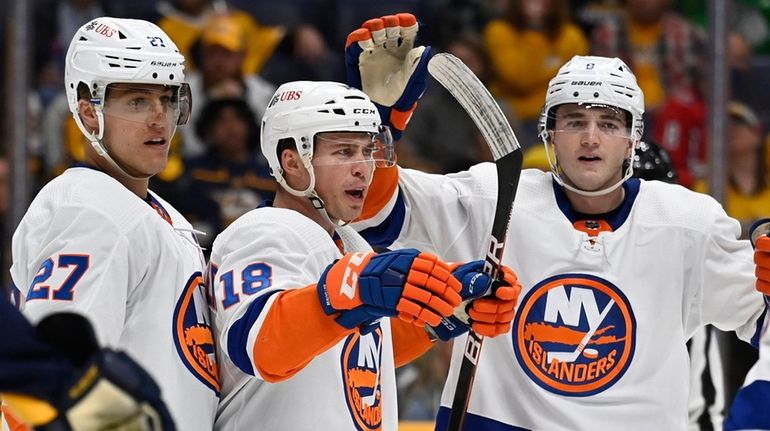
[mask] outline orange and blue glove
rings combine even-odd
[[[472,328],[477,334],[487,337],[493,337],[509,332],[515,313],[515,309],[521,289],[521,285],[518,280],[516,274],[508,267],[502,266],[502,279],[497,279],[492,284],[489,275],[483,273],[484,261],[478,260],[461,265],[457,264],[452,267],[452,275],[462,283],[461,295],[464,301],[452,315],[442,319],[440,325],[432,325],[428,331],[440,339],[445,341],[463,334]]]
[[[770,231],[770,219],[763,219],[754,223],[750,229],[750,236],[752,244],[755,249],[754,256],[754,260],[756,267],[755,273],[757,278],[756,289],[767,297],[770,296],[770,236],[767,235]]]
[[[416,17],[408,12],[367,20],[360,28],[348,34],[345,52],[348,84],[365,92],[377,107],[384,125],[390,126],[394,141],[399,139],[427,85],[427,66],[431,53],[431,47],[414,46],[419,27]]]
[[[429,253],[422,253],[414,249],[403,249],[377,254],[372,252],[348,254],[327,267],[316,286],[322,307],[327,315],[339,314],[334,319],[341,325],[347,328],[361,327],[364,331],[367,325],[380,318],[395,316],[419,326],[438,325],[443,317],[450,316],[461,301],[459,281],[452,276],[448,265]]]

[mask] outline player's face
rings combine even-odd
[[[336,220],[351,221],[360,215],[375,166],[375,162],[372,154],[372,136],[367,133],[335,132],[317,134],[315,141],[313,160],[313,167],[316,180],[315,189],[324,202],[330,218]]]
[[[622,178],[623,162],[631,156],[632,142],[624,114],[614,109],[596,106],[588,107],[575,104],[568,104],[557,107],[552,140],[556,159],[562,171],[562,177],[574,187],[587,191],[601,190],[618,182]]]
[[[108,90],[105,104],[103,109],[105,125],[104,142],[113,159],[129,174],[139,176],[155,175],[166,167],[168,158],[169,144],[175,130],[179,113],[174,90],[165,86],[145,84],[111,84]]]

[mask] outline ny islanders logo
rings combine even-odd
[[[187,282],[175,309],[173,334],[176,347],[181,360],[192,374],[199,380],[218,394],[220,390],[219,374],[214,347],[213,335],[210,324],[203,280],[201,273],[197,272]]]
[[[357,332],[349,336],[344,345],[341,360],[341,368],[346,399],[349,411],[357,430],[362,431],[380,430],[382,425],[381,376],[382,341],[383,341],[382,330],[378,324],[378,328],[362,336]]]
[[[556,394],[571,396],[587,396],[599,393],[612,386],[626,371],[634,354],[636,331],[636,324],[633,312],[624,294],[613,284],[598,277],[582,274],[565,274],[546,279],[537,285],[523,298],[514,322],[513,345],[519,363],[530,378],[541,387]]]

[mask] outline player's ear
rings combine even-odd
[[[281,151],[280,158],[281,165],[284,171],[284,177],[289,185],[294,189],[303,190],[309,185],[309,175],[297,150],[293,148],[288,148]]]
[[[86,99],[80,99],[78,102],[78,108],[80,117],[83,124],[88,130],[93,132],[98,130],[99,126],[98,123],[98,119],[94,105]]]

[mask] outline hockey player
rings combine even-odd
[[[178,428],[186,430],[211,430],[219,391],[218,371],[202,279],[204,261],[191,225],[173,208],[148,189],[149,178],[163,169],[167,162],[169,144],[177,126],[186,122],[191,102],[184,79],[184,59],[166,34],[153,24],[145,21],[102,17],[83,25],[76,33],[66,55],[65,72],[66,93],[74,119],[89,141],[85,146],[85,164],[69,169],[46,185],[34,199],[12,238],[12,274],[24,313],[34,324],[53,312],[74,311],[87,317],[93,324],[100,345],[122,349],[146,369],[159,386],[163,397]]]
[[[146,372],[125,354],[108,349],[99,349],[89,322],[81,316],[71,313],[58,313],[46,317],[36,329],[7,301],[4,295],[0,295],[0,325],[5,333],[0,339],[0,396],[14,416],[35,427],[38,431],[67,429],[78,430],[89,429],[162,430],[167,431],[175,429],[157,386]]]
[[[689,375],[686,342],[698,328],[710,323],[755,343],[766,311],[761,294],[756,291],[751,246],[739,240],[740,226],[711,198],[674,185],[631,178],[633,149],[642,135],[643,95],[631,70],[618,58],[576,56],[562,66],[550,83],[539,125],[553,171],[525,170],[521,175],[502,263],[516,269],[524,289],[510,333],[484,342],[465,420],[466,430],[548,430],[687,429]],[[443,176],[396,168],[380,171],[371,188],[392,191],[389,198],[363,210],[373,216],[361,226],[384,232],[378,245],[393,247],[419,246],[447,260],[464,260],[483,255],[495,208],[496,173],[494,164],[482,163],[464,172]],[[347,51],[350,82],[360,83],[375,103],[388,106],[414,82],[413,75],[425,72],[397,44],[402,23],[400,17],[371,20],[348,37]],[[465,343],[463,338],[457,339],[437,421],[437,430],[446,428]]]
[[[215,333],[220,346],[223,386],[215,430],[240,430],[256,427],[272,430],[396,430],[397,424],[395,368],[419,356],[432,345],[427,331],[445,340],[466,332],[469,324],[452,315],[462,300],[472,300],[470,313],[472,328],[491,337],[508,331],[520,287],[513,272],[505,268],[505,283],[496,290],[495,296],[473,300],[487,291],[491,279],[482,273],[483,261],[451,265],[413,249],[376,253],[347,223],[360,215],[375,166],[394,163],[390,131],[380,126],[380,116],[365,94],[340,83],[300,81],[283,84],[276,92],[262,120],[261,147],[280,186],[274,201],[241,216],[215,239],[210,264],[210,285],[215,309]]]

